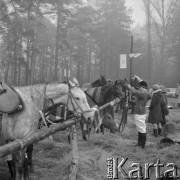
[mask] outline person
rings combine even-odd
[[[180,107],[180,82],[178,82],[177,86],[176,93],[178,100],[177,104],[179,109]]]
[[[162,96],[161,105],[162,119],[161,126],[162,124],[162,126],[166,124],[166,117],[165,116],[169,114],[168,105],[168,100],[166,95],[167,91],[164,85],[160,85],[161,92]],[[159,133],[161,133],[160,131]]]
[[[160,86],[158,84],[154,84],[152,88],[153,89],[151,102],[149,108],[148,124],[149,123],[151,123],[153,126],[153,135],[156,137],[161,134],[162,127],[161,122],[163,121],[161,108],[162,96]]]
[[[134,114],[134,109],[135,111],[134,107],[136,102],[136,97],[135,96],[131,94],[130,97],[129,102],[131,106],[131,114]]]
[[[136,102],[134,106],[134,118],[136,126],[138,133],[138,141],[136,145],[134,146],[138,146],[142,148],[145,148],[146,140],[146,121],[145,123],[146,117],[146,109],[145,109],[147,102],[150,98],[150,96],[147,89],[148,87],[147,83],[145,81],[141,81],[140,83],[139,81],[139,87],[136,88],[138,89],[132,88],[130,84],[127,84],[127,87],[132,93],[136,98]]]

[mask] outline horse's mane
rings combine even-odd
[[[38,83],[27,85],[21,86],[17,85],[19,86],[13,86],[16,87],[21,88],[19,87],[26,88],[32,86],[40,86],[45,85],[58,84],[62,84],[60,83],[65,84],[67,84],[67,81],[61,81],[63,82],[59,81],[55,81],[51,82]],[[11,87],[13,87],[12,85]]]

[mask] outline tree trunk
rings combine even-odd
[[[13,83],[15,85],[17,85],[17,33],[15,28],[14,37],[14,50],[13,48],[14,54],[14,68]]]
[[[150,86],[152,77],[152,74],[151,76],[152,72],[152,59],[151,44],[151,20],[150,15],[151,17],[150,12],[150,1],[146,2],[148,3],[147,11],[148,25],[147,30],[148,28],[148,83]]]
[[[57,4],[58,8],[57,17],[58,15],[57,20],[57,24],[56,39],[56,43],[55,58],[55,72],[54,77],[56,81],[58,78],[58,71],[59,57],[59,46],[60,42],[59,44],[60,40],[60,19],[61,11],[60,13],[61,7],[60,9],[61,5],[61,0],[59,0]]]

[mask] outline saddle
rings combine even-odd
[[[1,82],[0,83],[0,113],[5,113],[10,114],[14,113],[18,108],[19,110],[20,104],[21,106],[21,101],[19,95],[12,89],[14,88],[10,88],[8,85]]]

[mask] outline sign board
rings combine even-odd
[[[140,53],[132,53],[128,55],[130,56],[128,57],[132,58],[136,58],[142,54]]]
[[[121,54],[120,57],[120,69],[124,69],[127,68],[127,55],[125,54]]]

